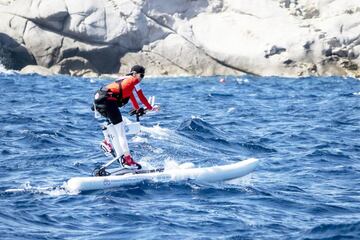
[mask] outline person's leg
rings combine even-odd
[[[107,93],[103,91],[99,90],[98,90],[95,95],[94,100],[94,110],[99,112],[102,116],[108,119],[108,110],[109,110],[107,106]],[[100,145],[106,156],[116,157],[116,154],[115,149],[110,142],[109,136],[110,132],[107,128],[110,123],[107,120],[108,124],[102,126],[102,131],[104,136],[104,140],[102,141]]]
[[[126,137],[125,132],[125,125],[123,121],[122,122],[122,117],[118,107],[115,101],[107,101],[106,108],[108,117],[112,123],[112,124],[108,126],[109,133],[115,138],[111,139],[113,140],[114,147],[118,157],[123,157],[123,164],[130,166],[134,165],[138,168],[140,168],[140,165],[133,161],[131,157]]]
[[[112,127],[112,124],[108,123],[102,126],[102,131],[104,136],[104,140],[100,143],[102,144],[100,145],[106,156],[112,157],[116,157],[116,152],[114,148],[111,143],[110,137],[109,136],[110,134],[108,128],[111,124]]]
[[[108,100],[105,103],[105,108],[107,115],[107,117],[113,125],[115,125],[122,122],[123,121],[122,116],[117,105],[116,101],[112,101]]]
[[[123,136],[119,134],[118,133],[117,127],[118,129],[122,122],[122,117],[118,107],[116,103],[116,101],[106,101],[105,106],[107,118],[110,120],[111,124],[107,126],[107,130],[109,133],[111,139],[114,146],[115,150],[117,156],[120,157],[125,154],[126,151],[129,152],[127,144],[126,137],[122,140]],[[124,148],[125,145],[125,150]]]

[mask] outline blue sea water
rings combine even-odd
[[[62,76],[21,75],[16,73],[0,73],[1,94],[0,103],[0,239],[360,239],[360,80],[336,77],[318,78],[240,77],[226,77],[224,83],[219,82],[220,77],[180,78],[145,78],[142,88],[147,96],[156,95],[162,111],[142,118],[143,133],[128,138],[135,159],[148,162],[154,166],[192,162],[195,166],[209,166],[225,164],[252,157],[260,159],[259,167],[251,174],[231,182],[207,184],[188,181],[182,182],[149,182],[113,189],[71,194],[61,188],[64,182],[73,176],[88,176],[96,166],[109,160],[101,153],[99,146],[102,136],[99,125],[90,109],[94,91],[110,80],[77,78]],[[14,188],[26,189],[19,192],[8,192]],[[127,117],[129,106],[121,111]]]

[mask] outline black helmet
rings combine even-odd
[[[143,66],[139,65],[134,65],[131,69],[129,73],[126,75],[131,75],[135,73],[139,73],[144,75],[145,73],[145,68]]]

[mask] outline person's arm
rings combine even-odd
[[[139,83],[135,88],[135,89],[140,100],[146,107],[148,110],[152,110],[153,108],[150,103],[149,103],[147,99],[143,93],[143,92],[140,86],[139,87]]]
[[[130,99],[134,108],[137,110],[139,109],[139,104],[137,102],[133,92],[132,92],[130,96]]]

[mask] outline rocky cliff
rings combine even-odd
[[[37,65],[48,68],[50,72],[77,75],[104,73],[127,72],[131,64],[141,64],[146,66],[148,75],[222,75],[247,73],[261,75],[303,76],[312,75],[337,75],[360,76],[360,4],[359,0],[186,0],[84,0],[80,1],[60,0],[0,0],[0,62],[8,68],[20,69],[28,65]]]

